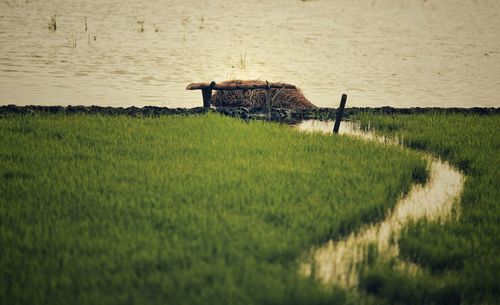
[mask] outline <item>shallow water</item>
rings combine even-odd
[[[357,285],[358,279],[358,272],[367,258],[370,245],[375,245],[377,252],[384,258],[398,257],[399,251],[397,241],[401,231],[410,221],[425,218],[432,221],[448,221],[452,215],[453,205],[458,199],[463,189],[464,176],[447,162],[437,159],[431,156],[427,156],[430,164],[430,174],[429,181],[424,185],[413,185],[409,193],[400,199],[393,210],[389,212],[384,221],[366,226],[339,241],[330,241],[320,247],[311,250],[310,261],[302,264],[301,273],[306,276],[313,276],[318,280],[326,284],[334,284],[347,287],[353,287]],[[339,133],[361,138],[372,141],[378,141],[392,145],[398,145],[397,141],[377,136],[373,133],[360,131],[355,124],[348,122],[341,122]],[[310,120],[303,122],[296,127],[301,131],[331,133],[333,128],[333,121],[326,122]],[[410,270],[416,266],[406,265]]]
[[[193,0],[177,1],[85,0],[0,0],[0,104],[88,105],[194,107],[202,104],[200,91],[185,91],[187,83],[202,81],[221,81],[234,78],[284,81],[300,86],[308,98],[318,106],[337,107],[341,93],[349,94],[348,106],[376,106],[389,105],[402,107],[419,106],[500,106],[500,1],[492,0],[300,0],[255,1]],[[49,19],[57,13],[57,28],[55,32],[48,29]]]

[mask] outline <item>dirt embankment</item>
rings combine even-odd
[[[9,105],[5,106],[0,106],[0,117],[11,114],[22,114],[26,115],[33,114],[90,114],[113,115],[127,115],[136,117],[170,115],[196,115],[208,113],[217,113],[246,120],[268,120],[268,109],[265,107],[228,107],[206,108],[201,107],[191,108],[168,108],[164,107],[148,106],[140,108],[136,107],[130,107],[126,108],[120,107],[80,106],[24,106]],[[348,118],[354,115],[366,112],[377,114],[449,114],[453,113],[483,115],[487,115],[500,114],[500,108],[401,108],[383,107],[377,108],[361,107],[345,108],[343,117]],[[306,119],[329,120],[335,120],[336,108],[296,109],[271,108],[270,120],[285,123],[296,123]]]

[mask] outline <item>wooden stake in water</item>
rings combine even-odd
[[[203,106],[203,107],[208,108],[209,108],[211,103],[212,89],[215,87],[216,83],[217,82],[213,81],[210,84],[210,86],[206,88],[202,88]]]
[[[342,94],[342,96],[339,108],[336,111],[336,118],[335,123],[333,129],[333,133],[337,134],[338,133],[341,121],[342,115],[343,114],[346,102],[347,96],[346,94]]]

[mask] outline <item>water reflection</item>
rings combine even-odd
[[[414,185],[408,194],[401,198],[383,221],[375,224],[369,225],[339,241],[330,241],[322,246],[311,251],[310,262],[306,262],[301,265],[301,273],[306,276],[313,276],[320,281],[326,284],[335,284],[347,287],[355,287],[358,282],[358,273],[369,253],[370,247],[374,245],[377,252],[385,258],[397,257],[399,253],[397,242],[401,231],[409,221],[424,218],[433,221],[444,221],[449,220],[452,213],[453,205],[458,198],[463,188],[464,176],[447,162],[435,158],[427,155],[430,165],[430,179],[425,185]],[[397,141],[393,141],[379,137],[372,133],[361,131],[355,123],[347,122],[342,122],[339,133],[361,138],[372,141],[378,141],[392,145],[397,145]],[[318,132],[331,133],[333,128],[333,121],[320,121],[310,120],[303,122],[296,127],[300,130],[310,132]],[[406,267],[413,268],[416,266],[406,265]]]
[[[349,93],[349,106],[500,106],[500,41],[497,36],[500,29],[500,2],[459,0],[421,1],[409,0],[387,1],[360,0],[276,1],[246,1],[202,0],[171,1],[89,0],[45,1],[5,0],[0,2],[0,104],[71,104],[129,106],[154,105],[172,107],[200,106],[201,100],[197,93],[184,90],[187,83],[201,81],[258,78],[292,83],[301,87],[308,99],[320,106],[336,107],[340,93]],[[57,31],[49,30],[51,18],[56,15]]]

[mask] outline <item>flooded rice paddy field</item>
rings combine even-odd
[[[336,107],[340,93],[348,93],[350,106],[368,106],[423,107],[434,106],[447,107],[500,106],[500,2],[495,0],[334,0],[300,1],[288,0],[266,1],[195,1],[65,0],[0,0],[0,104],[83,105],[192,107],[201,105],[201,93],[184,90],[189,82],[234,79],[263,79],[293,83],[301,87],[308,98],[319,107]],[[56,31],[49,29],[55,15]]]

